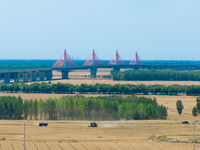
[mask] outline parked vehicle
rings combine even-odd
[[[182,124],[189,124],[189,122],[187,121],[183,121]]]
[[[45,126],[45,127],[49,124],[47,123],[39,123],[39,126]]]

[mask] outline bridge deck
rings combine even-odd
[[[78,70],[91,69],[108,68],[122,68],[129,69],[127,68],[134,69],[154,69],[156,70],[161,69],[165,69],[182,70],[200,70],[200,65],[188,65],[186,64],[182,65],[178,65],[168,64],[166,65],[104,65],[86,66],[75,66],[69,67],[71,66],[66,67],[62,67],[46,68],[37,68],[25,69],[7,70],[0,70],[0,73],[8,73],[21,72],[38,71],[58,70],[69,70],[67,71],[74,70]]]

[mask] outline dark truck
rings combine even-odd
[[[39,126],[45,126],[45,127],[49,124],[47,123],[39,123]]]

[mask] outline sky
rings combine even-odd
[[[19,0],[15,1],[11,0],[0,0],[0,59],[58,59],[66,48],[68,54],[72,57],[78,57],[81,59],[86,59],[91,55],[93,48],[101,60],[111,60],[117,49],[122,59],[129,60],[133,58],[136,51],[142,60],[200,60],[200,0]]]

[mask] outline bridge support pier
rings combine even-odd
[[[114,68],[113,70],[117,72],[121,71],[120,70],[120,68]]]
[[[28,82],[28,72],[23,72],[23,82]]]
[[[32,81],[36,81],[36,71],[32,71],[31,74]]]
[[[62,71],[64,70],[61,71],[62,75],[62,79],[70,79],[68,78],[69,72],[70,71]]]
[[[47,80],[52,80],[52,70],[48,70],[46,73],[48,74],[46,76]]]
[[[91,78],[96,78],[97,69],[90,69],[90,74]]]
[[[44,71],[39,71],[39,77],[40,81],[44,81]]]
[[[19,82],[19,74],[20,73],[16,72],[14,74],[14,82]]]
[[[5,82],[5,84],[9,84],[10,82],[10,73],[5,73],[5,78],[4,76]]]

